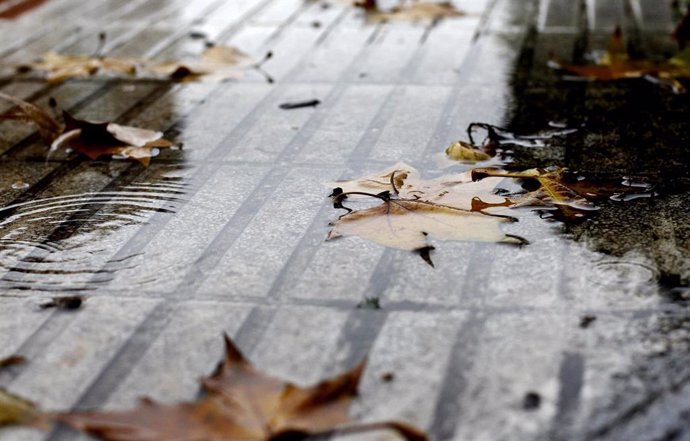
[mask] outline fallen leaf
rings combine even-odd
[[[455,208],[422,201],[391,199],[375,207],[352,212],[340,217],[334,224],[328,236],[329,240],[342,236],[354,235],[389,247],[418,252],[433,266],[429,257],[422,254],[434,248],[428,241],[429,236],[441,240],[496,242],[516,244],[525,244],[524,240],[503,233],[499,227],[501,223],[513,221],[510,218]]]
[[[471,144],[461,141],[457,141],[452,143],[446,150],[445,153],[448,158],[456,161],[469,162],[479,162],[491,159],[494,156]]]
[[[40,428],[42,427],[42,418],[34,403],[12,394],[0,388],[0,427],[12,425],[22,425]]]
[[[356,179],[331,182],[326,184],[329,188],[340,188],[343,193],[348,193],[347,198],[357,198],[366,197],[383,192],[388,192],[402,199],[409,199],[415,201],[422,201],[467,210],[473,210],[473,198],[478,197],[489,203],[502,203],[505,199],[494,194],[494,189],[502,178],[495,178],[478,181],[473,180],[471,171],[460,173],[447,174],[435,179],[423,179],[418,171],[413,167],[403,162],[400,162],[382,171]]]
[[[220,82],[230,79],[239,79],[245,70],[256,66],[248,55],[233,47],[219,45],[215,45],[205,49],[200,58],[184,61],[176,61],[154,65],[150,64],[145,66],[141,74],[146,75],[161,76],[184,82],[196,81],[215,82]]]
[[[380,22],[391,21],[430,21],[435,22],[444,18],[458,17],[465,14],[456,8],[452,3],[447,1],[441,2],[429,2],[423,1],[411,3],[407,2],[403,5],[397,6],[387,11],[381,10],[375,0],[364,0],[353,3],[355,6],[364,9],[367,13],[367,19]]]
[[[576,65],[564,63],[557,60],[550,60],[549,65],[553,68],[559,70],[569,75],[592,81],[611,81],[640,78],[669,87],[675,93],[684,93],[687,88],[678,80],[690,78],[690,47],[664,62],[659,63],[644,59],[630,59],[624,44],[621,29],[617,28],[612,36],[607,50],[592,65]]]
[[[58,83],[74,78],[109,77],[122,77],[152,80],[196,81],[217,82],[239,78],[249,68],[261,73],[272,83],[272,78],[262,68],[262,64],[270,58],[270,52],[263,61],[256,63],[248,55],[233,47],[220,45],[211,45],[198,58],[165,62],[155,62],[133,58],[106,57],[98,55],[85,55],[46,53],[36,61],[15,66],[18,73],[36,73],[51,83]],[[100,48],[104,44],[105,35],[101,34]]]
[[[402,188],[406,179],[419,179],[419,173],[411,166],[403,162],[399,162],[394,165],[382,171],[363,177],[350,180],[344,180],[326,183],[326,186],[330,188],[341,188],[343,192],[349,193],[360,192],[377,193],[385,191],[395,192],[398,189]]]
[[[130,58],[116,58],[87,55],[74,55],[49,52],[40,57],[37,61],[22,65],[23,70],[34,71],[42,73],[47,81],[53,83],[59,83],[72,78],[86,78],[96,76],[122,76],[133,77],[144,64],[141,60]]]
[[[145,166],[149,166],[150,158],[157,155],[160,149],[173,147],[173,143],[163,138],[162,132],[126,126],[105,122],[93,122],[85,120],[76,119],[66,112],[62,112],[65,123],[65,127],[63,133],[51,143],[50,151],[70,149],[82,154],[94,160],[104,156],[117,156],[123,158],[130,158],[138,161]]]
[[[526,185],[531,191],[523,195],[510,197],[514,203],[513,207],[528,206],[544,206],[558,209],[558,217],[564,220],[572,221],[585,218],[589,214],[600,209],[592,202],[602,198],[624,194],[631,191],[632,187],[610,183],[594,183],[563,168],[554,167],[547,169],[531,169],[523,171],[511,172],[489,168],[472,169],[472,178],[476,181],[489,177],[514,178],[536,183],[536,188],[532,185]]]
[[[439,163],[444,166],[445,159],[461,162],[472,163],[487,161],[496,158],[498,163],[507,159],[510,150],[517,146],[522,147],[544,147],[549,145],[550,140],[566,136],[577,131],[577,129],[562,127],[557,130],[544,130],[535,134],[525,135],[518,135],[506,129],[491,124],[474,122],[468,125],[467,130],[469,142],[461,141],[452,142],[445,152],[445,158]],[[485,130],[485,137],[480,141],[475,141],[475,135],[478,130]]]
[[[0,359],[0,369],[18,365],[22,364],[26,362],[26,358],[22,356],[18,355],[11,355],[13,356],[6,357],[2,359]]]
[[[516,221],[513,217],[492,210],[509,207],[514,204],[511,200],[497,196],[493,192],[495,185],[500,179],[478,182],[473,182],[471,172],[447,175],[433,180],[423,180],[415,169],[405,163],[398,163],[393,167],[363,178],[339,182],[332,195],[334,207],[346,209],[348,213],[338,218],[332,225],[328,240],[343,236],[357,236],[390,247],[418,252],[425,261],[433,266],[429,252],[435,248],[429,243],[429,238],[444,240],[494,242],[517,244],[528,243],[525,239],[503,233],[500,228],[500,224]],[[382,201],[379,205],[355,211],[343,205],[344,200],[363,197],[374,198]]]
[[[147,398],[143,399],[138,407],[130,411],[47,413],[38,412],[32,404],[12,395],[0,393],[0,425],[34,425],[38,422],[61,422],[106,441],[252,441],[303,440],[310,436],[325,437],[382,430],[393,431],[408,441],[426,441],[426,435],[411,426],[397,422],[352,424],[347,410],[355,396],[365,364],[360,364],[350,371],[312,386],[303,388],[267,375],[255,369],[226,336],[226,356],[212,375],[201,380],[204,396],[195,401],[173,405],[161,404]]]
[[[145,166],[149,165],[150,159],[158,154],[160,149],[173,147],[173,143],[163,138],[162,132],[127,126],[106,122],[94,122],[77,119],[65,111],[61,112],[65,123],[62,127],[49,113],[32,104],[11,96],[0,93],[0,98],[7,100],[16,105],[16,109],[2,115],[0,117],[35,123],[45,143],[50,145],[50,152],[58,150],[73,150],[95,160],[103,156],[110,156],[133,159]]]
[[[1,92],[0,93],[0,98],[10,102],[17,107],[0,115],[0,119],[12,119],[24,122],[33,122],[37,127],[44,142],[49,143],[53,141],[61,132],[61,126],[52,116],[37,106],[25,101]]]

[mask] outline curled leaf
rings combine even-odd
[[[550,60],[549,65],[553,68],[559,70],[567,75],[591,81],[611,81],[640,78],[668,87],[675,93],[684,93],[687,88],[678,80],[690,78],[690,51],[689,47],[672,58],[661,63],[657,63],[644,59],[630,59],[624,44],[620,29],[616,29],[605,52],[597,58],[595,64],[585,65],[578,65],[563,63],[557,60]]]
[[[76,119],[64,111],[63,115],[66,124],[64,133],[51,143],[51,151],[62,149],[70,149],[85,155],[94,160],[104,156],[115,156],[137,160],[144,166],[148,166],[152,157],[158,155],[159,149],[172,147],[173,143],[162,138],[162,132],[104,122],[94,122]]]
[[[448,158],[456,161],[471,162],[478,162],[491,159],[493,156],[471,144],[461,141],[455,141],[446,149],[445,153]]]
[[[24,122],[30,122],[36,125],[44,142],[49,143],[57,137],[61,132],[61,126],[51,115],[39,107],[18,98],[0,92],[0,98],[13,103],[17,108],[0,115],[0,119],[12,119]]]
[[[97,159],[103,156],[110,156],[133,159],[145,166],[149,165],[150,159],[158,154],[161,149],[173,147],[173,143],[163,138],[162,132],[116,124],[108,122],[94,122],[75,118],[67,112],[63,111],[62,115],[65,123],[63,127],[48,113],[35,105],[11,96],[0,93],[0,98],[10,101],[17,106],[16,110],[10,112],[9,118],[15,119],[36,124],[43,139],[50,147],[50,151],[63,150],[72,150],[85,155],[92,159]]]
[[[474,180],[480,180],[490,177],[503,177],[521,179],[530,191],[524,195],[512,196],[511,200],[515,203],[512,207],[527,206],[535,206],[550,207],[558,210],[556,214],[560,219],[568,221],[580,220],[599,209],[593,201],[609,196],[613,199],[618,196],[622,197],[635,189],[629,186],[610,183],[594,183],[566,169],[555,167],[548,169],[531,169],[523,171],[511,172],[491,168],[475,169],[471,172]]]
[[[42,418],[34,403],[12,394],[0,388],[0,426],[18,425],[39,426]]]

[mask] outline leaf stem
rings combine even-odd
[[[394,193],[397,195],[399,195],[399,191],[396,186],[395,184],[395,180],[394,180],[397,170],[396,170],[391,173],[390,182],[390,184],[392,188]]]

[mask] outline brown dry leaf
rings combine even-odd
[[[389,11],[384,11],[379,8],[375,0],[362,0],[353,4],[366,10],[368,19],[381,22],[388,21],[430,21],[434,22],[446,18],[458,17],[465,14],[460,11],[449,1],[439,2],[431,2],[423,1],[410,3],[408,2],[400,6],[396,6]]]
[[[337,187],[348,193],[357,192],[379,193],[385,191],[393,192],[397,189],[401,189],[407,179],[419,179],[419,173],[411,166],[403,162],[399,162],[394,165],[382,171],[360,178],[349,180],[336,181],[324,184],[329,188],[333,188]]]
[[[94,122],[76,119],[66,112],[62,112],[65,123],[65,127],[63,133],[51,143],[51,151],[63,149],[70,149],[85,155],[94,160],[104,156],[114,156],[133,159],[139,161],[143,166],[148,166],[151,158],[159,154],[159,149],[172,147],[174,143],[162,138],[162,132],[104,122]]]
[[[0,98],[15,104],[16,108],[4,113],[0,115],[0,119],[12,119],[24,122],[33,122],[38,128],[40,134],[45,143],[51,143],[61,132],[61,126],[52,116],[40,108],[30,103],[4,93],[0,92]]]
[[[23,401],[9,394],[7,403],[0,394],[0,425],[29,424],[42,420],[59,421],[107,441],[238,441],[301,440],[311,435],[321,436],[358,433],[376,430],[391,430],[409,441],[422,441],[427,439],[421,431],[402,423],[390,422],[352,425],[347,411],[355,395],[364,367],[363,363],[348,372],[306,388],[269,376],[255,369],[226,335],[226,356],[212,375],[203,379],[201,384],[206,395],[196,401],[172,405],[159,404],[150,399],[143,399],[138,407],[130,411],[98,412],[40,413]]]
[[[185,82],[196,81],[219,82],[227,80],[240,78],[244,70],[254,67],[253,61],[248,55],[233,47],[216,45],[205,50],[199,59],[186,61],[178,61],[148,66],[144,72],[149,72],[157,76],[162,76]]]
[[[102,57],[86,55],[79,55],[61,54],[50,52],[43,55],[38,61],[22,66],[23,68],[44,73],[46,80],[52,83],[59,83],[72,78],[87,78],[96,75],[135,76],[143,61],[131,58],[118,58]]]
[[[171,79],[181,81],[201,81],[218,82],[226,80],[239,78],[246,69],[256,69],[263,73],[260,63],[253,63],[251,58],[234,47],[216,45],[208,48],[196,59],[158,63],[132,58],[125,58],[103,57],[95,55],[77,55],[50,53],[44,54],[38,61],[19,66],[18,70],[24,72],[38,72],[49,82],[58,83],[74,78],[85,78],[97,76],[121,76],[142,79]]]
[[[433,266],[429,253],[433,248],[428,241],[430,237],[442,240],[495,242],[522,244],[528,242],[520,237],[504,234],[499,227],[503,223],[515,221],[513,217],[501,214],[514,203],[493,193],[496,184],[501,178],[490,179],[473,182],[471,172],[446,175],[436,179],[424,180],[414,168],[404,163],[399,163],[390,168],[363,178],[335,183],[338,187],[333,192],[334,207],[347,209],[348,213],[337,219],[328,235],[328,240],[343,236],[358,236],[385,246],[419,252],[425,261]],[[364,197],[376,198],[382,201],[380,205],[355,211],[342,205],[346,199]]]
[[[552,68],[560,70],[567,74],[592,81],[611,81],[636,78],[643,78],[653,82],[667,86],[676,93],[685,93],[686,87],[677,80],[690,78],[690,47],[663,63],[656,63],[645,59],[635,60],[630,59],[624,44],[621,29],[617,28],[610,41],[607,51],[597,60],[596,64],[588,65],[577,65],[562,63],[556,60],[551,60],[549,64]]]
[[[445,153],[448,158],[452,160],[466,162],[476,162],[485,161],[490,159],[494,156],[485,151],[469,143],[461,141],[457,141],[450,144],[450,146],[446,149]]]
[[[513,197],[516,206],[553,206],[559,208],[561,217],[571,220],[584,217],[587,212],[599,210],[590,200],[599,197],[603,194],[610,195],[618,191],[621,187],[595,187],[573,175],[567,170],[562,168],[540,169],[532,169],[516,172],[509,172],[497,169],[485,168],[472,170],[472,178],[477,181],[490,177],[495,177],[513,178],[536,181],[539,187],[518,198]]]
[[[150,159],[158,154],[160,149],[173,147],[172,142],[162,138],[162,132],[115,124],[107,122],[92,122],[75,118],[63,110],[64,128],[59,124],[49,113],[32,104],[14,97],[0,93],[0,98],[10,101],[17,106],[15,110],[0,116],[1,117],[36,123],[45,143],[50,144],[50,151],[55,151],[61,149],[70,149],[85,155],[94,160],[107,155],[136,160],[145,166],[149,165]]]

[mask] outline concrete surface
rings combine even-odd
[[[5,120],[0,126],[0,357],[18,352],[30,362],[0,372],[0,385],[54,410],[131,407],[141,394],[167,401],[191,399],[198,393],[197,377],[211,372],[222,352],[222,332],[228,332],[259,368],[305,384],[348,368],[370,354],[361,396],[352,411],[365,419],[398,418],[427,429],[435,440],[481,441],[584,440],[690,440],[690,316],[687,311],[690,240],[687,182],[689,175],[690,97],[673,95],[641,80],[607,85],[564,82],[545,66],[551,52],[566,60],[582,60],[588,48],[602,48],[615,25],[622,24],[636,51],[652,54],[671,53],[674,17],[665,0],[457,0],[468,15],[436,24],[371,24],[345,2],[286,0],[97,0],[50,0],[15,21],[0,21],[0,52],[5,62],[22,62],[49,50],[71,53],[90,53],[102,29],[108,33],[107,55],[168,59],[203,50],[203,42],[190,37],[191,31],[205,32],[211,40],[236,46],[259,58],[270,50],[276,55],[264,66],[277,80],[272,86],[252,71],[238,81],[221,84],[170,84],[141,81],[78,80],[56,85],[4,76],[0,90],[45,105],[51,95],[82,118],[104,119],[166,131],[167,137],[184,142],[184,150],[163,152],[148,168],[122,161],[89,161],[70,157],[45,160],[45,149],[31,129]],[[606,206],[594,220],[569,227],[531,215],[508,229],[532,242],[523,248],[471,243],[437,243],[434,270],[412,253],[388,249],[354,238],[323,242],[334,213],[321,183],[381,169],[403,159],[430,176],[440,173],[433,158],[451,141],[465,138],[465,128],[472,120],[493,123],[525,133],[546,129],[550,120],[584,128],[558,146],[515,150],[515,166],[561,165],[606,176],[642,175],[661,180],[670,191],[659,197]],[[52,294],[81,293],[89,298],[78,312],[42,310],[37,306]],[[48,435],[28,430],[1,430],[0,440],[80,440],[85,438],[61,428]],[[277,108],[282,101],[320,98],[319,107],[287,111]],[[365,298],[379,298],[380,310],[355,307]],[[541,398],[538,408],[524,409],[525,396],[531,393]],[[597,317],[587,328],[580,325],[583,316]],[[380,380],[389,371],[396,376],[390,384]]]

